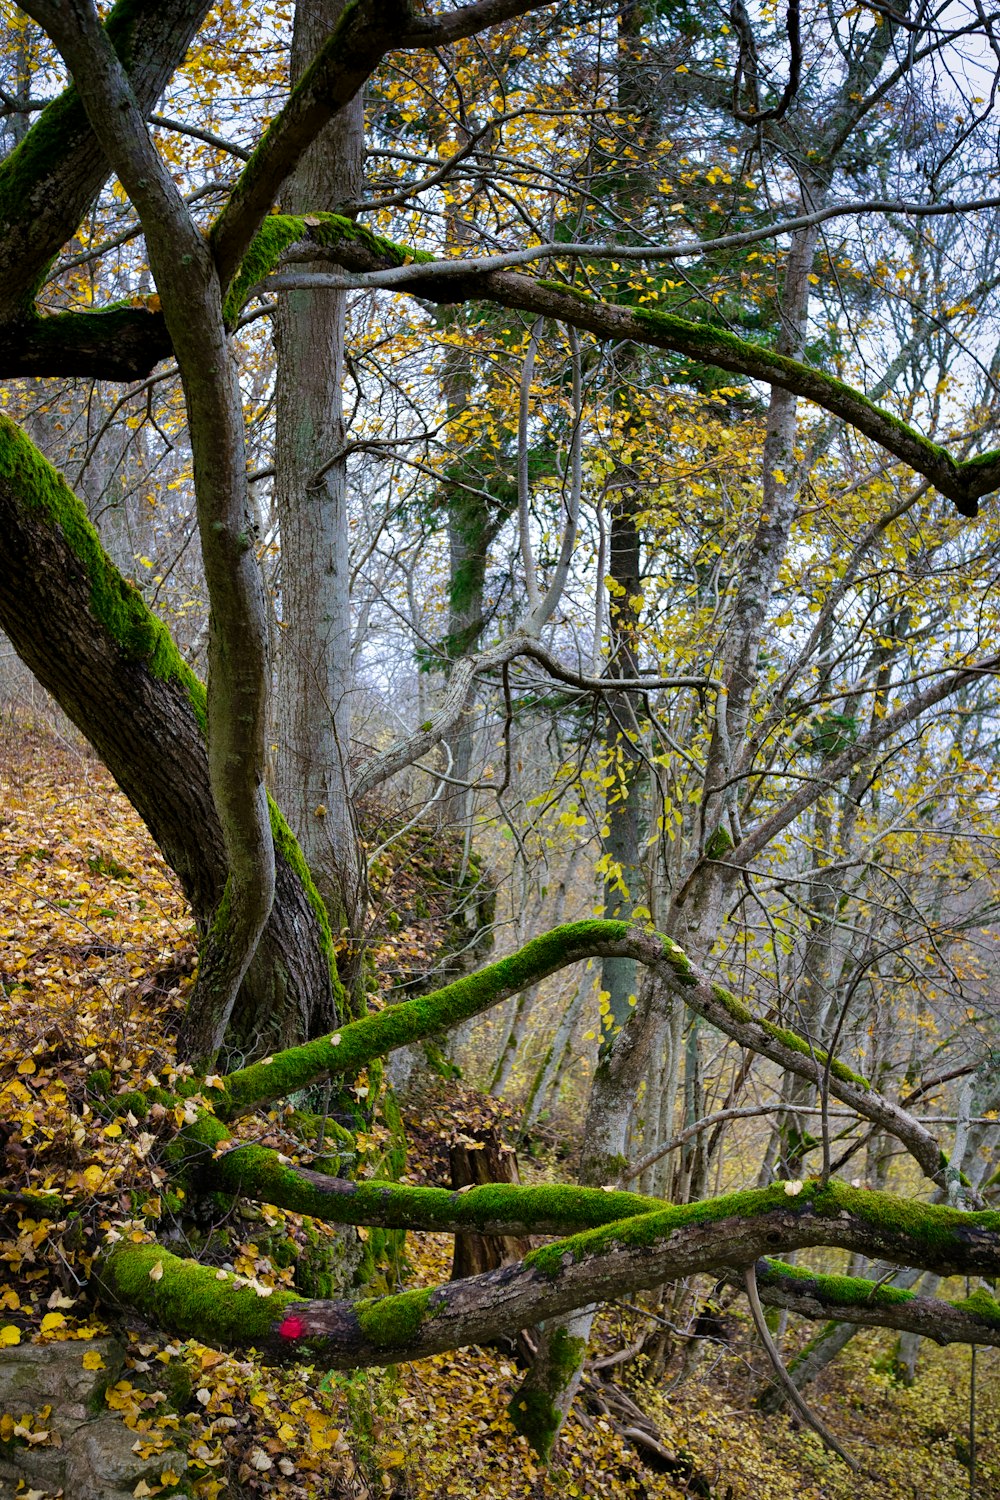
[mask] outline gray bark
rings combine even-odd
[[[328,910],[334,932],[343,932],[352,944],[343,979],[358,1004],[360,969],[356,961],[366,905],[366,877],[353,811],[350,763],[351,701],[351,646],[348,490],[342,398],[344,370],[345,294],[327,290],[279,294],[275,323],[276,377],[275,500],[281,536],[281,610],[273,732],[278,746],[274,769],[274,786]],[[282,208],[291,213],[337,211],[360,196],[363,165],[364,103],[359,93],[327,126],[302,157],[282,192]],[[297,0],[291,63],[293,84],[333,30],[343,10],[343,0]]]

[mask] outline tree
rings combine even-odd
[[[633,224],[632,244],[540,234],[527,209],[530,245],[449,259],[380,237],[338,209],[355,190],[352,162],[335,181],[321,143],[356,137],[358,92],[388,54],[441,50],[542,8],[537,0],[488,0],[429,16],[398,3],[300,7],[291,88],[206,224],[183,197],[146,121],[208,9],[176,0],[120,0],[103,24],[87,0],[22,6],[44,29],[75,82],[42,112],[0,169],[4,277],[0,363],[5,375],[141,379],[172,355],[183,386],[210,616],[206,695],[159,622],[110,562],[77,499],[11,420],[0,427],[0,516],[5,532],[0,619],[19,652],[98,748],[180,876],[202,930],[199,974],[182,1041],[199,1072],[183,1100],[158,1090],[111,1099],[109,1110],[141,1118],[155,1103],[186,1116],[174,1165],[193,1184],[347,1223],[565,1236],[515,1267],[441,1288],[352,1305],[280,1295],[264,1302],[158,1247],[111,1244],[94,1266],[99,1286],[170,1330],[334,1365],[392,1362],[547,1320],[548,1340],[514,1417],[543,1452],[552,1446],[586,1336],[560,1317],[618,1290],[651,1287],[698,1269],[722,1270],[788,1307],[972,1342],[997,1342],[1000,1311],[980,1292],[958,1305],[793,1273],[765,1253],[825,1244],[938,1274],[994,1275],[1000,1265],[1000,1224],[924,1123],[835,1055],[846,1015],[804,1005],[798,1026],[719,985],[706,968],[727,901],[777,835],[815,808],[818,871],[828,864],[830,814],[818,804],[846,779],[853,792],[899,735],[995,672],[995,652],[959,646],[889,691],[892,665],[919,642],[898,610],[883,621],[880,654],[835,712],[823,701],[767,702],[760,646],[782,579],[800,499],[798,397],[853,428],[882,456],[908,466],[970,519],[1000,481],[1000,453],[975,451],[976,429],[946,448],[805,355],[822,225],[877,210],[913,221],[957,211],[953,202],[830,201],[841,156],[884,145],[866,116],[920,61],[946,44],[894,12],[840,38],[843,72],[826,94],[794,111],[804,43],[790,15],[791,73],[777,105],[761,105],[757,45],[742,9],[730,63],[735,114],[779,173],[794,171],[793,207],[711,240],[656,242]],[[411,734],[372,755],[353,777],[355,795],[382,783],[455,734],[478,683],[529,660],[564,689],[599,696],[616,712],[650,694],[697,693],[703,774],[681,879],[663,888],[662,935],[619,920],[563,925],[488,968],[419,999],[352,1021],[335,973],[329,917],[357,937],[356,873],[343,722],[345,522],[337,375],[343,291],[393,288],[434,307],[487,303],[531,320],[519,384],[518,553],[528,598],[505,635],[482,644],[481,616],[465,622],[452,587],[449,635],[465,632],[438,706]],[[590,1107],[585,1188],[477,1189],[465,1195],[324,1179],[251,1145],[216,1153],[240,1113],[345,1073],[478,1014],[584,957],[643,968],[649,976],[602,1061]],[[768,386],[761,502],[748,530],[719,659],[692,672],[644,671],[632,645],[642,601],[617,608],[613,634],[628,637],[613,674],[583,673],[541,636],[569,584],[583,488],[583,335],[674,356]],[[833,1177],[828,1135],[818,1177],[676,1206],[595,1185],[624,1176],[630,1113],[670,1004],[801,1082],[827,1115],[831,1098],[902,1145],[947,1205],[850,1188]],[[270,679],[268,610],[258,563],[234,333],[254,298],[281,296],[278,411],[285,650],[281,712],[287,720],[322,678],[302,740],[335,802],[329,863],[316,832],[312,771],[275,781],[289,797],[298,844],[265,792]],[[157,293],[102,310],[43,311],[36,300],[52,257],[72,235],[111,170],[138,217]],[[537,579],[529,458],[533,360],[544,322],[571,329],[565,514],[548,578]],[[771,341],[672,311],[658,266],[773,242],[788,236],[777,292],[749,276],[745,300],[770,298]],[[650,54],[661,65],[672,25],[691,41],[682,77],[718,39],[680,7],[646,19]],[[291,533],[315,494],[329,520],[329,574],[308,615],[316,531],[296,551]],[[613,581],[624,592],[639,582],[636,501],[612,514]],[[827,933],[844,890],[815,873],[809,905],[817,931]],[[226,1040],[271,1055],[219,1077],[208,1069]],[[716,121],[725,103],[709,83],[684,102]],[[830,613],[803,648],[807,667],[830,651]],[[479,597],[491,537],[479,514],[473,556]],[[785,763],[768,790],[772,743],[788,757],[812,756],[807,776]],[[316,630],[336,610],[338,649],[317,650]],[[879,515],[851,558],[855,570],[888,523]],[[703,1112],[694,1033],[689,1076],[693,1112]],[[481,477],[466,461],[447,476],[457,489]],[[469,398],[461,377],[445,393],[456,407]],[[510,57],[531,73],[531,49],[519,44]],[[517,268],[543,259],[553,271],[541,278]],[[620,179],[609,197],[619,218],[626,206]],[[646,756],[661,754],[650,714]],[[455,162],[477,136],[465,123]],[[453,502],[451,539],[467,542]]]

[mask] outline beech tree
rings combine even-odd
[[[822,765],[762,811],[736,796],[772,723],[758,701],[761,643],[799,505],[797,402],[805,399],[907,469],[970,522],[1000,482],[1000,454],[961,434],[947,446],[807,356],[810,295],[821,227],[847,215],[893,214],[907,222],[997,207],[992,199],[925,200],[832,198],[840,155],[859,146],[861,120],[944,41],[905,11],[876,12],[840,38],[843,67],[822,115],[794,114],[806,44],[798,7],[789,8],[787,81],[773,104],[764,102],[762,52],[742,6],[725,46],[730,117],[795,159],[797,210],[703,240],[527,231],[525,244],[444,256],[376,234],[362,222],[357,159],[361,92],[384,59],[411,52],[421,59],[534,14],[542,43],[574,23],[535,0],[488,0],[433,13],[393,0],[299,6],[288,91],[205,222],[181,193],[149,123],[209,8],[186,0],[120,0],[104,18],[87,0],[20,6],[46,32],[70,78],[0,166],[0,371],[6,378],[77,377],[133,382],[172,358],[183,386],[210,616],[207,690],[181,659],[165,626],[108,558],[80,500],[12,419],[0,416],[0,622],[22,657],[104,758],[178,875],[200,928],[199,971],[181,1041],[195,1071],[182,1098],[155,1086],[105,1101],[109,1112],[143,1119],[156,1104],[184,1115],[171,1168],[199,1190],[232,1193],[339,1223],[556,1237],[517,1265],[438,1288],[355,1303],[256,1293],[161,1247],[109,1242],[94,1261],[98,1288],[169,1331],[335,1368],[400,1361],[540,1323],[547,1327],[534,1369],[511,1407],[515,1425],[548,1453],[573,1390],[590,1321],[573,1310],[703,1269],[737,1281],[750,1295],[803,1313],[974,1343],[1000,1343],[1000,1307],[984,1289],[953,1303],[864,1279],[824,1278],[773,1259],[806,1246],[830,1246],[939,1275],[995,1276],[1000,1268],[1000,1218],[928,1126],[836,1054],[839,1026],[778,1024],[756,1000],[717,983],[709,960],[726,902],[761,851],[824,793],[862,773],[892,738],[996,672],[995,651],[957,652],[873,710],[866,727],[823,741]],[[598,696],[620,714],[641,695],[694,692],[711,699],[709,741],[690,857],[653,924],[613,920],[562,924],[499,962],[422,997],[365,1017],[336,974],[335,939],[359,934],[364,895],[350,802],[456,737],[473,695],[488,676],[527,659],[559,686]],[[517,313],[535,329],[523,369],[518,476],[519,553],[528,603],[507,633],[487,641],[452,592],[452,623],[466,632],[429,719],[351,771],[342,706],[347,615],[341,373],[344,292],[388,290],[439,309],[467,303]],[[757,512],[727,637],[712,670],[691,674],[645,673],[628,640],[605,675],[569,664],[543,633],[566,589],[579,515],[584,336],[715,368],[769,390]],[[579,1188],[483,1187],[462,1194],[324,1177],[230,1135],[240,1116],[460,1024],[584,958],[633,967],[646,976],[606,1050],[594,1084]],[[818,1176],[679,1205],[624,1191],[627,1119],[670,1005],[794,1078],[788,1101],[832,1100],[901,1144],[938,1202],[849,1187],[834,1175],[828,1152]],[[267,607],[257,552],[236,344],[240,321],[273,292],[279,296],[276,436],[286,643],[278,715],[286,742],[274,790],[289,803],[292,831],[266,789],[271,677]],[[639,289],[615,300],[595,267],[663,266],[785,239],[771,335],[754,340]],[[54,310],[39,298],[49,268],[113,173],[137,218],[155,287],[111,306]],[[548,577],[536,577],[527,455],[533,355],[544,323],[568,330],[571,437],[561,544]],[[683,5],[658,18],[633,6],[609,16],[615,46],[675,61],[666,42],[694,24]],[[621,538],[612,575],[626,592],[638,536]],[[210,1071],[224,1043],[256,1059],[220,1075]],[[332,834],[310,820],[319,791]],[[829,913],[841,893],[834,884],[813,903]],[[633,625],[618,611],[613,634],[629,636]],[[453,542],[470,542],[453,513]]]

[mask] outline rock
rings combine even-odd
[[[142,1458],[133,1448],[140,1436],[115,1416],[108,1414],[85,1424],[77,1430],[65,1450],[64,1484],[66,1500],[118,1500],[119,1496],[131,1498],[137,1484],[144,1479],[152,1487],[159,1488],[161,1473],[171,1470],[182,1479],[187,1467],[187,1457],[174,1450],[168,1450],[151,1458]]]
[[[48,1405],[67,1423],[82,1422],[93,1413],[95,1403],[102,1406],[103,1390],[118,1379],[124,1363],[124,1352],[117,1340],[105,1339],[63,1341],[40,1345],[28,1344],[5,1349],[0,1364],[0,1410],[17,1418],[26,1413],[33,1413]],[[91,1371],[83,1367],[83,1356],[88,1353],[99,1353],[105,1366]]]
[[[43,1424],[36,1420],[34,1430],[44,1427],[50,1435],[47,1442],[31,1445],[16,1438],[0,1445],[0,1500],[10,1500],[26,1488],[70,1500],[131,1500],[140,1479],[159,1490],[164,1500],[171,1500],[171,1492],[161,1490],[161,1474],[170,1469],[182,1480],[187,1468],[187,1455],[173,1449],[146,1459],[134,1450],[139,1435],[104,1406],[104,1390],[119,1378],[124,1364],[124,1349],[113,1338],[86,1341],[68,1340],[50,1344],[17,1346],[5,1349],[0,1364],[0,1411],[16,1419],[52,1408]],[[104,1368],[90,1371],[82,1366],[85,1353],[100,1353]]]

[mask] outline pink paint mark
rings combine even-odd
[[[296,1340],[302,1338],[306,1332],[306,1324],[299,1316],[291,1315],[283,1320],[278,1329],[279,1335],[290,1340]]]

